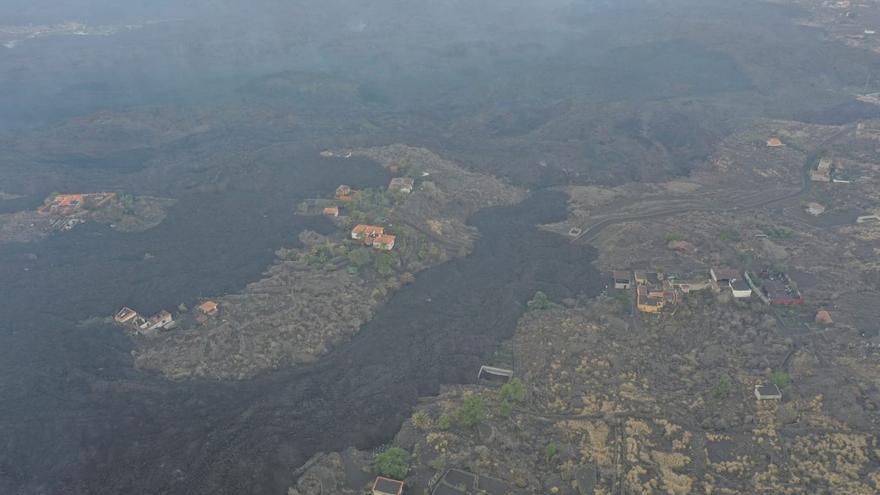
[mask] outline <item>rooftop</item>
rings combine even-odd
[[[388,494],[399,495],[403,493],[404,484],[403,482],[379,476],[375,480],[372,488],[373,494]]]
[[[741,273],[737,270],[726,268],[712,268],[711,271],[714,280],[719,281],[737,280],[741,278]]]
[[[218,309],[218,303],[209,300],[204,302],[197,307],[199,310],[206,314],[210,314],[215,313]]]
[[[360,224],[355,226],[352,230],[353,235],[354,234],[379,235],[384,234],[384,227],[362,224]]]

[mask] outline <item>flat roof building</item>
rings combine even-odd
[[[758,400],[781,400],[782,396],[781,392],[777,385],[772,383],[770,384],[759,384],[755,385],[754,391],[755,395]]]
[[[404,488],[404,482],[378,476],[375,480],[371,491],[372,495],[402,495]]]
[[[630,289],[632,281],[631,277],[630,272],[624,271],[613,271],[612,276],[615,289]]]

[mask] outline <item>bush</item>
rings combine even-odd
[[[498,391],[498,395],[501,400],[507,402],[520,402],[525,399],[526,391],[525,387],[521,380],[517,378],[514,378],[502,386]]]
[[[438,427],[442,430],[447,430],[451,428],[452,424],[452,419],[450,415],[446,413],[442,413],[438,419]]]
[[[541,291],[537,291],[534,296],[527,304],[527,308],[529,311],[540,310],[545,310],[550,308],[551,304],[549,299],[546,294]]]
[[[723,376],[716,385],[713,390],[713,394],[715,398],[723,400],[727,398],[731,395],[733,388],[729,378],[727,376]]]
[[[350,262],[354,265],[359,268],[364,266],[370,263],[372,256],[371,249],[364,247],[359,248],[355,249],[348,253],[348,258]]]
[[[785,387],[789,384],[790,380],[790,375],[783,371],[776,371],[772,373],[770,378],[771,382],[781,389]]]
[[[761,229],[770,239],[777,240],[788,239],[793,237],[794,232],[784,227],[768,226]]]
[[[486,412],[485,402],[479,397],[475,395],[470,395],[465,398],[457,414],[459,422],[466,427],[473,427],[480,423],[485,418]]]
[[[413,426],[420,430],[425,431],[431,429],[433,425],[433,421],[428,413],[422,410],[418,410],[412,415],[411,420]]]
[[[545,459],[548,464],[558,453],[558,447],[555,442],[551,442],[546,445],[545,450]]]
[[[374,462],[374,470],[377,475],[398,480],[403,480],[407,475],[409,468],[409,454],[406,450],[394,447],[387,450],[377,456]]]
[[[383,253],[376,256],[374,265],[377,272],[381,275],[386,276],[390,275],[394,273],[393,265],[395,261],[393,255],[387,253]]]

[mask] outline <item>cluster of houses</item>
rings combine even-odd
[[[389,251],[392,250],[395,244],[396,236],[384,233],[384,227],[364,224],[358,224],[351,231],[351,238],[355,240],[360,240],[366,245],[377,249]]]
[[[849,183],[853,181],[847,176],[843,172],[839,167],[835,167],[832,159],[828,157],[822,157],[819,161],[815,169],[811,170],[810,175],[810,180],[818,182]]]
[[[114,321],[119,325],[130,330],[135,333],[146,335],[152,334],[163,329],[173,329],[177,324],[170,312],[162,310],[147,319],[134,310],[128,307],[123,307],[113,317]],[[207,300],[196,307],[203,314],[209,316],[213,316],[217,314],[219,310],[219,305],[214,301]]]
[[[167,310],[162,310],[147,319],[129,307],[122,307],[114,316],[114,321],[118,324],[131,329],[133,332],[141,334],[150,334],[162,329],[171,328],[175,323],[172,315]]]
[[[659,313],[667,303],[675,303],[675,293],[669,280],[664,278],[662,274],[654,272],[636,271],[631,274],[627,271],[614,271],[612,275],[615,289],[622,290],[631,289],[635,280],[636,292],[636,304],[639,311],[647,313]]]
[[[640,271],[612,271],[613,285],[616,290],[624,290],[636,287],[636,304],[639,311],[646,313],[659,313],[667,305],[675,302],[677,292],[687,293],[710,288],[718,292],[729,290],[735,299],[749,299],[754,293],[767,304],[780,305],[795,305],[804,304],[805,299],[787,274],[769,269],[754,273],[745,272],[735,269],[712,267],[709,271],[709,279],[682,279],[660,273]]]
[[[48,199],[46,203],[38,210],[39,213],[66,216],[74,214],[82,210],[87,203],[92,207],[96,208],[102,206],[117,196],[111,192],[94,193],[58,194]]]
[[[668,276],[661,273],[642,271],[613,271],[612,275],[614,288],[618,290],[624,290],[636,287],[636,305],[638,310],[645,313],[660,313],[666,305],[675,304],[677,292],[687,293],[711,288],[717,291],[729,290],[735,299],[745,299],[751,297],[753,290],[742,271],[730,269],[712,267],[709,272],[710,278],[690,279],[683,279],[673,276]]]
[[[381,250],[389,251],[394,248],[396,237],[385,232],[385,227],[365,224],[358,224],[351,231],[351,239],[362,241],[366,245]],[[409,177],[396,177],[391,179],[387,191],[408,194],[414,190],[414,179]],[[350,186],[342,184],[337,187],[335,193],[335,200],[343,202],[349,202],[353,200],[356,193]],[[337,205],[323,208],[323,214],[332,217],[339,217],[341,208]]]

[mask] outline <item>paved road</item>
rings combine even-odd
[[[696,211],[725,213],[735,211],[741,211],[759,208],[798,197],[810,191],[812,184],[810,177],[810,169],[815,158],[815,154],[810,154],[805,161],[802,171],[802,183],[799,189],[777,196],[762,199],[758,201],[740,206],[719,206],[706,203],[701,206],[672,207],[643,214],[636,214],[608,217],[585,227],[579,235],[573,238],[572,242],[584,239],[588,242],[592,240],[605,228],[611,225],[622,223],[661,218]],[[757,194],[762,195],[772,193],[772,190]],[[824,143],[833,138],[827,138]]]

